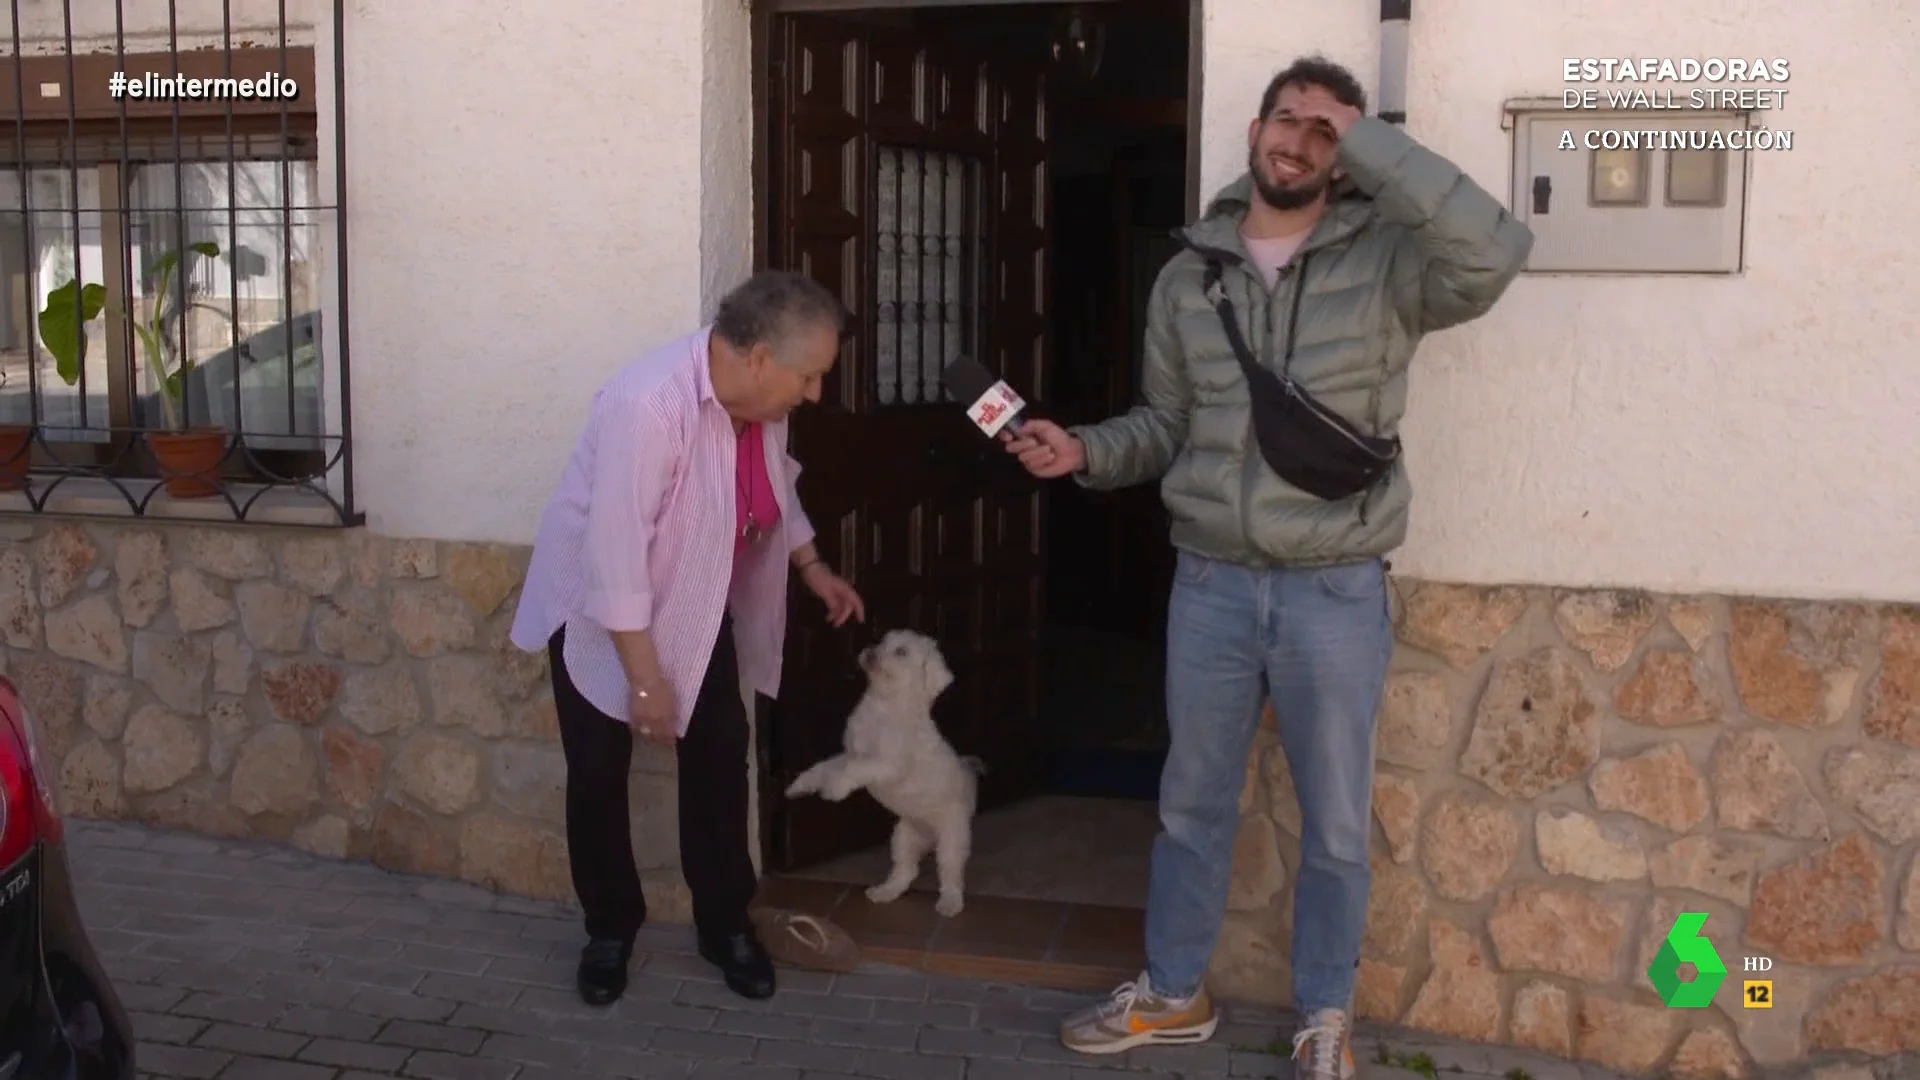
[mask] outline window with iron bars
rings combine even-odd
[[[35,3],[1,0],[13,9],[12,51],[0,73],[0,109],[11,129],[0,133],[0,513],[24,510],[340,524],[353,522],[344,361],[344,332],[323,333],[322,296],[344,273],[338,209],[321,177],[313,34],[338,30],[299,19],[333,8],[324,0],[289,14],[287,0],[175,6],[175,0]],[[290,82],[295,93],[260,96],[257,90]],[[145,93],[113,92],[122,75]],[[232,89],[242,81],[257,91],[244,97]]]

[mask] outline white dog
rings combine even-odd
[[[932,704],[954,679],[934,639],[910,630],[894,630],[859,655],[860,664],[868,679],[867,691],[848,719],[842,752],[807,769],[786,789],[788,797],[815,793],[837,803],[863,787],[898,819],[891,840],[892,870],[885,881],[866,890],[870,902],[889,903],[908,890],[929,850],[935,854],[938,877],[937,913],[950,918],[963,910],[963,876],[971,845],[971,827],[982,766],[977,758],[960,758],[939,732],[932,716]]]

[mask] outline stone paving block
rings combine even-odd
[[[129,1010],[164,1013],[185,998],[188,992],[180,989],[151,985],[135,981],[118,983],[118,971],[109,973],[116,978],[118,995],[124,1007]]]
[[[969,1030],[976,1026],[976,1017],[973,1007],[961,1004],[879,1000],[875,1002],[873,1016],[875,1020],[888,1023],[899,1023],[938,1028]]]
[[[781,1013],[844,1021],[860,1021],[870,1019],[874,1013],[877,1000],[866,998],[846,998],[833,995],[782,991],[776,998]],[[722,1010],[737,1009],[750,1004],[719,985],[688,983],[682,988],[679,1000],[685,1003],[698,1003]]]
[[[523,988],[514,983],[436,972],[426,976],[417,988],[420,993],[432,997],[456,1002],[502,1006],[510,1005],[521,995]]]
[[[1216,1041],[1210,1041],[1206,1044],[1182,1046],[1145,1046],[1128,1052],[1129,1065],[1164,1071],[1193,1071],[1215,1076],[1228,1075],[1232,1050]]]
[[[962,1080],[966,1073],[967,1064],[963,1059],[935,1057],[914,1053],[883,1050],[870,1050],[863,1053],[857,1075],[876,1078],[876,1080]]]
[[[490,957],[483,953],[427,944],[410,944],[402,947],[394,962],[434,972],[443,972],[471,976],[480,974],[488,965]]]
[[[231,1055],[213,1051],[153,1043],[144,1043],[137,1048],[137,1063],[142,1070],[157,1075],[185,1080],[200,1080],[214,1078],[233,1060]]]
[[[809,1074],[802,1073],[799,1069],[753,1063],[701,1063],[694,1068],[690,1075],[696,1080],[805,1080]]]
[[[754,1059],[757,1063],[771,1067],[845,1074],[855,1074],[865,1052],[857,1048],[839,1047],[810,1044],[802,1041],[768,1040],[757,1045]]]
[[[413,1049],[440,1051],[457,1054],[470,1055],[479,1049],[489,1035],[485,1031],[405,1020],[393,1020],[374,1039],[375,1043]]]
[[[236,1058],[231,1065],[219,1074],[220,1080],[335,1080],[337,1069],[327,1066],[264,1058]]]
[[[718,1010],[667,1002],[642,1000],[622,1001],[615,1012],[618,1018],[624,1022],[665,1029],[696,1031],[716,1030],[720,1017],[732,1014],[725,1010]]]
[[[550,942],[571,942],[577,946],[584,944],[585,935],[578,921],[549,918],[528,917],[520,932],[522,937]]]
[[[1066,1014],[1032,1009],[1024,1006],[1012,1006],[996,1004],[985,1004],[976,1007],[977,1027],[982,1030],[1055,1039]]]
[[[641,932],[626,997],[610,1008],[588,1008],[576,996],[572,977],[582,938],[577,917],[551,904],[515,901],[455,883],[423,881],[254,843],[192,841],[161,851],[152,841],[172,835],[123,825],[88,825],[73,832],[84,908],[114,922],[95,941],[136,1024],[143,1074],[185,1080],[593,1080],[600,1077],[694,1080],[1201,1080],[1290,1076],[1283,1049],[1292,1021],[1276,1010],[1227,1006],[1218,1038],[1200,1047],[1150,1047],[1105,1059],[1072,1054],[1057,1043],[1059,1020],[1098,996],[971,982],[876,966],[847,976],[781,970],[781,993],[771,1001],[748,1001],[725,989],[716,970],[694,953],[688,928],[651,925]],[[1393,1053],[1425,1052],[1464,1080],[1501,1080],[1505,1062],[1537,1058],[1401,1033],[1383,1034]],[[1369,1061],[1380,1033],[1367,1028],[1355,1039],[1363,1080],[1404,1080],[1410,1073]],[[1603,1071],[1561,1062],[1561,1073],[1543,1072],[1542,1059],[1527,1067],[1534,1080],[1617,1080]]]
[[[724,1011],[715,1016],[712,1028],[716,1033],[742,1035],[759,1039],[804,1041],[808,1036],[810,1022],[808,1018],[791,1016],[770,1012]]]
[[[274,1023],[276,1028],[293,1033],[334,1040],[364,1042],[372,1039],[388,1021],[339,1009],[307,1005],[292,1007]]]
[[[208,1026],[207,1022],[185,1017],[177,1017],[129,1010],[129,1019],[138,1040],[188,1046]]]
[[[549,988],[571,990],[574,984],[574,973],[572,965],[553,962],[545,959],[506,955],[495,957],[485,973],[491,978]],[[653,980],[677,989],[679,980]],[[634,977],[630,976],[630,994]]]
[[[348,1005],[349,1010],[369,1015],[420,1021],[444,1021],[454,1013],[458,1007],[456,1003],[439,999],[422,997],[414,994],[374,987],[362,987],[353,997]]]
[[[1291,1067],[1289,1054],[1281,1053],[1286,1047],[1280,1046],[1273,1052],[1230,1050],[1226,1075],[1233,1077],[1265,1078],[1284,1075]]]
[[[899,973],[871,974],[853,973],[839,976],[832,980],[832,992],[852,997],[887,998],[918,1003],[927,1001],[931,990],[929,979],[917,974]]]
[[[1016,1035],[928,1028],[918,1031],[917,1050],[926,1054],[962,1056],[971,1059],[1018,1059],[1023,1045],[1023,1039]]]
[[[495,1033],[488,1036],[477,1056],[489,1059],[520,1063],[545,1065],[563,1069],[582,1070],[593,1053],[593,1049],[585,1044],[561,1039]]]
[[[654,1033],[648,1044],[648,1049],[662,1055],[688,1057],[703,1061],[748,1061],[753,1059],[756,1042],[752,1037],[703,1031],[664,1029]]]
[[[272,984],[275,995],[290,1006],[303,1005],[343,1011],[359,988],[359,984],[332,978],[329,973],[322,975],[285,974],[274,978]]]
[[[402,1070],[402,1075],[423,1080],[515,1080],[522,1068],[518,1062],[478,1059],[434,1052],[423,1052],[413,1056]]]
[[[1063,1064],[1045,1064],[999,1061],[976,1063],[968,1072],[966,1080],[1073,1080],[1073,1067]]]
[[[240,1056],[289,1058],[296,1055],[311,1039],[304,1035],[225,1023],[217,1023],[210,1026],[197,1037],[195,1045],[205,1049],[230,1052]]]
[[[1093,1058],[1068,1050],[1060,1044],[1056,1035],[1044,1038],[1030,1037],[1023,1038],[1018,1056],[1020,1060],[1040,1064],[1085,1065],[1099,1064],[1108,1069],[1124,1066],[1124,1059],[1104,1058]]]
[[[398,956],[404,944],[399,939],[378,937],[372,926],[365,925],[372,920],[335,916],[334,921],[345,924],[336,929],[309,930],[299,951],[304,954],[324,957],[334,960],[351,960],[367,962],[389,961]]]
[[[810,1033],[811,1039],[819,1044],[895,1050],[913,1050],[919,1037],[919,1029],[908,1025],[871,1022],[852,1022],[824,1019],[812,1023]]]
[[[552,1015],[531,1011],[462,1004],[447,1022],[449,1026],[487,1032],[500,1032],[536,1035],[550,1033],[558,1027],[558,1018]]]
[[[258,1027],[270,1026],[285,1010],[280,1003],[265,998],[248,998],[201,992],[192,994],[173,1006],[171,1010],[172,1014],[231,1022]]]
[[[117,981],[124,980],[130,982],[153,982],[172,965],[156,958],[125,954],[107,959],[107,954],[102,956],[109,969],[109,975]]]

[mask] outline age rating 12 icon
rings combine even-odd
[[[1655,990],[1669,1008],[1707,1008],[1712,1002],[1714,994],[1726,977],[1727,971],[1712,943],[1701,932],[1709,915],[1703,912],[1684,912],[1679,915],[1647,970],[1647,974]],[[1684,963],[1694,964],[1695,976],[1692,981],[1681,981],[1678,968]]]

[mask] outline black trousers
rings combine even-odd
[[[678,835],[682,872],[690,890],[696,927],[702,936],[723,937],[748,929],[748,907],[758,886],[748,843],[748,777],[749,725],[739,688],[738,665],[730,618],[724,618],[685,736],[677,742]],[[564,628],[549,641],[550,669],[567,772],[565,813],[572,880],[583,909],[588,936],[632,942],[648,914],[633,853],[628,795],[634,736],[629,725],[598,710],[574,686],[563,660]]]

